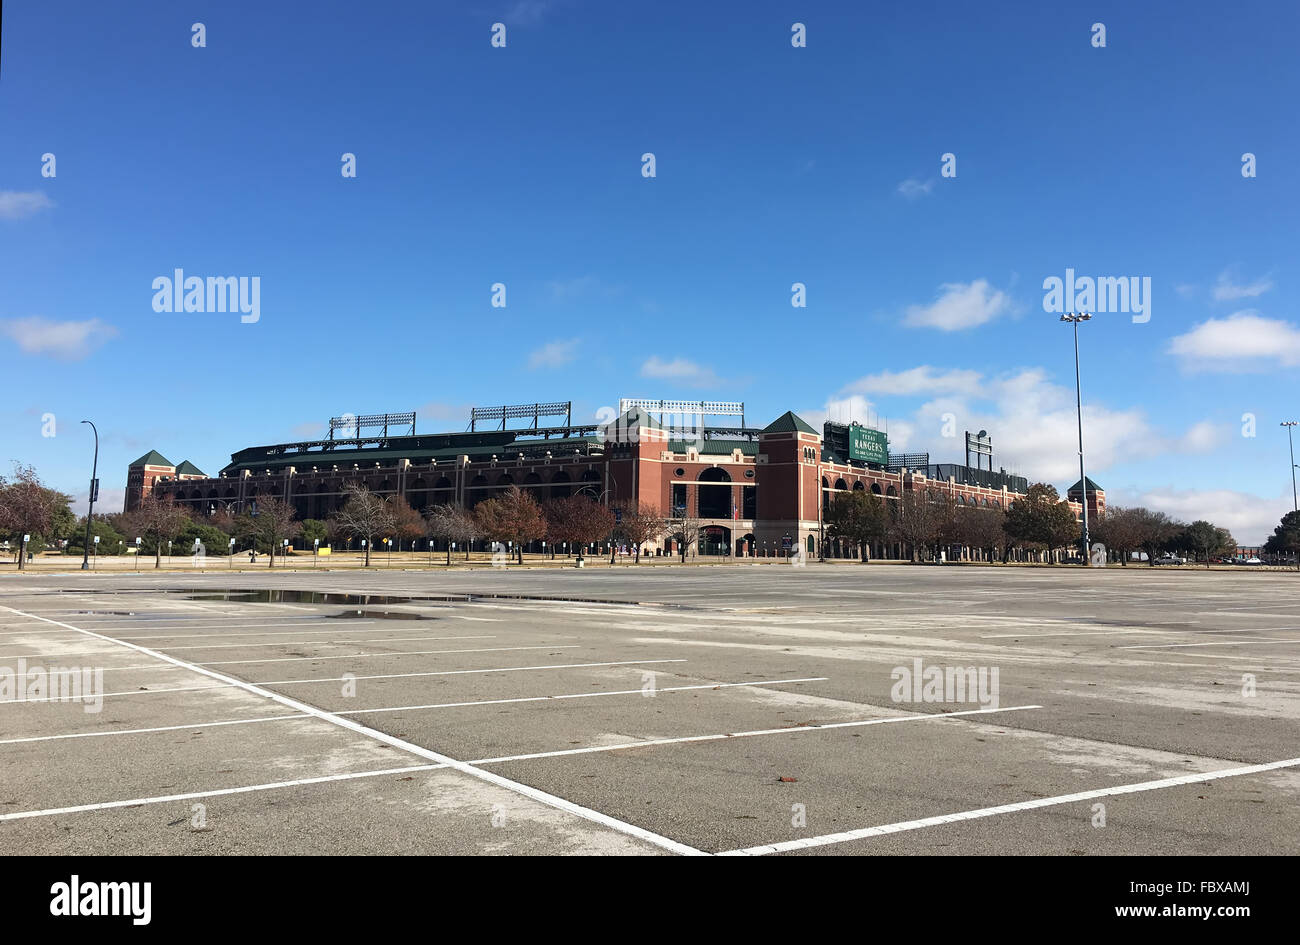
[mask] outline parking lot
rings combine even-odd
[[[10,853],[963,854],[1300,854],[1300,575],[1275,572],[1173,572],[1143,567],[1095,569],[757,565],[686,568],[165,574],[43,574],[0,578],[0,664],[15,680],[0,701],[0,832]],[[74,702],[22,684],[26,670],[85,669],[87,687]]]

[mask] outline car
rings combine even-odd
[[[1154,565],[1181,565],[1186,564],[1186,559],[1173,554],[1164,554],[1154,560]]]
[[[1261,559],[1257,556],[1253,556],[1244,560],[1240,563],[1247,565],[1262,565],[1263,563]]]

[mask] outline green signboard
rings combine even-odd
[[[849,428],[849,458],[853,460],[880,464],[884,465],[888,463],[888,448],[886,435],[880,431],[856,425]]]

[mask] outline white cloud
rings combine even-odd
[[[897,192],[909,200],[927,196],[931,193],[935,183],[934,179],[923,181],[913,178],[909,178],[898,185]]]
[[[1270,498],[1227,489],[1210,490],[1180,489],[1169,487],[1146,490],[1119,487],[1107,491],[1107,504],[1111,506],[1142,506],[1163,512],[1180,521],[1206,520],[1229,530],[1240,545],[1255,546],[1263,544],[1285,513],[1291,510],[1291,497],[1289,489],[1284,496]]]
[[[33,215],[41,210],[50,208],[55,205],[43,192],[35,191],[22,192],[14,191],[0,191],[0,219],[19,219]]]
[[[56,322],[37,316],[0,321],[0,333],[14,341],[26,354],[47,355],[62,360],[79,360],[85,358],[94,350],[118,334],[117,329],[97,319],[82,321]]]
[[[541,368],[558,368],[570,363],[576,358],[576,349],[581,339],[575,339],[551,341],[530,353],[528,360],[528,368],[534,370]]]
[[[1168,351],[1180,359],[1184,369],[1229,372],[1255,371],[1300,365],[1300,328],[1286,321],[1261,317],[1255,310],[1242,310],[1222,319],[1211,319],[1196,326],[1191,331],[1172,338]]]
[[[984,376],[975,371],[943,370],[923,366],[903,371],[879,373],[851,383],[827,402],[827,412],[835,420],[834,405],[853,403],[854,419],[865,418],[867,406],[887,419],[892,451],[930,452],[932,462],[964,462],[963,431],[988,430],[994,439],[995,465],[1037,481],[1048,481],[1063,489],[1078,479],[1077,430],[1074,387],[1054,384],[1043,368],[1028,368],[1002,375]],[[1169,435],[1153,427],[1139,408],[1115,409],[1096,400],[1085,402],[1083,414],[1086,457],[1090,476],[1123,462],[1171,454],[1208,453],[1227,438],[1227,429],[1202,421],[1182,433]],[[927,398],[918,408],[897,414],[883,412],[859,395],[867,393]]]
[[[720,385],[721,380],[712,369],[680,357],[667,362],[657,356],[652,356],[642,364],[640,372],[643,377],[664,379],[695,387],[715,387]]]
[[[1231,282],[1229,272],[1225,270],[1218,278],[1217,282],[1212,291],[1214,301],[1229,301],[1257,297],[1273,288],[1273,282],[1266,277],[1249,284],[1239,285]]]
[[[949,283],[941,285],[941,293],[935,302],[927,306],[909,306],[903,323],[910,326],[931,327],[946,331],[964,330],[983,324],[1011,311],[1012,305],[1010,297],[1005,293],[990,286],[987,280],[979,279],[967,284]]]
[[[983,376],[977,371],[955,369],[942,371],[926,365],[899,372],[886,371],[864,377],[845,386],[847,393],[905,395],[950,393],[957,392],[972,394],[978,391]]]

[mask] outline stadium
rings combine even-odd
[[[928,453],[891,454],[885,433],[867,426],[826,421],[820,433],[791,410],[761,428],[745,424],[744,403],[623,399],[617,413],[593,423],[574,423],[571,401],[472,408],[467,431],[417,435],[415,413],[332,417],[327,439],[244,448],[213,477],[186,460],[176,466],[155,450],[129,465],[125,511],[132,511],[147,494],[165,495],[199,513],[255,511],[259,497],[274,496],[292,505],[299,519],[326,519],[343,504],[345,485],[359,482],[382,496],[399,496],[417,511],[448,502],[469,508],[516,485],[540,501],[581,494],[610,506],[635,501],[668,517],[699,521],[699,555],[785,556],[795,551],[840,558],[849,552],[825,535],[825,514],[836,494],[866,489],[888,501],[913,493],[950,496],[959,507],[1005,509],[1027,492],[1027,479],[992,468],[992,439],[983,431],[968,435],[965,463],[931,463]],[[1088,480],[1086,497],[1090,518],[1105,510],[1105,492]],[[1083,482],[1066,492],[1072,509],[1082,515]],[[885,542],[870,550],[878,557],[902,557],[903,549]],[[648,550],[671,553],[672,539]]]

